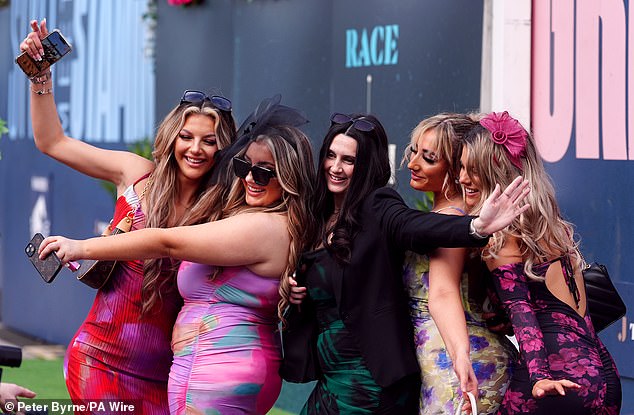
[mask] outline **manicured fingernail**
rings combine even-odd
[[[42,58],[40,54],[38,54],[35,56],[37,61],[42,61]]]

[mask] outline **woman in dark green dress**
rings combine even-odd
[[[303,263],[311,262],[312,266],[306,269],[305,275],[308,294],[313,303],[320,334],[317,338],[317,348],[320,366],[324,381],[317,383],[316,388],[303,409],[302,414],[344,413],[373,413],[380,399],[381,388],[376,384],[361,355],[359,347],[355,344],[353,335],[346,327],[339,315],[330,277],[337,267],[335,259],[322,248],[302,255]]]
[[[283,305],[291,301],[284,334],[284,357],[281,373],[286,380],[296,382],[319,380],[301,413],[308,414],[418,414],[420,375],[413,342],[413,328],[409,318],[406,293],[401,279],[404,251],[424,253],[437,247],[481,246],[487,243],[487,235],[504,227],[525,208],[522,201],[527,191],[525,182],[517,180],[502,193],[498,190],[487,202],[479,217],[441,215],[409,209],[395,190],[385,187],[390,179],[387,136],[383,127],[375,116],[358,114],[348,115],[335,113],[331,118],[332,123],[320,151],[314,206],[320,231],[310,251],[301,256],[297,274],[297,286],[289,289],[282,288]]]

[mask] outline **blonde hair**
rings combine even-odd
[[[437,146],[436,153],[440,161],[443,160],[447,163],[448,168],[444,178],[442,190],[446,198],[449,199],[454,196],[463,194],[458,180],[459,176],[459,167],[460,151],[459,139],[476,125],[477,121],[471,116],[467,114],[443,112],[427,118],[421,121],[413,130],[410,135],[410,145],[406,147],[401,162],[401,167],[405,165],[409,162],[412,148],[425,133],[434,130],[436,134],[436,142]]]
[[[478,124],[463,138],[463,146],[469,150],[465,168],[469,176],[481,181],[481,202],[472,210],[471,214],[478,214],[484,201],[493,191],[497,183],[504,190],[519,174],[529,181],[531,189],[526,201],[531,207],[518,217],[505,229],[493,234],[487,246],[482,252],[483,260],[495,257],[510,236],[518,239],[525,272],[531,279],[544,280],[533,272],[534,266],[554,258],[569,254],[574,267],[577,271],[585,265],[574,235],[574,229],[571,223],[563,219],[555,197],[555,191],[550,177],[545,170],[542,160],[538,153],[533,137],[528,133],[525,153],[521,158],[521,170],[512,163],[505,148],[493,142],[490,131]]]
[[[153,156],[156,167],[152,173],[152,179],[148,185],[146,196],[147,213],[146,218],[146,227],[163,228],[205,222],[208,215],[200,215],[201,210],[194,207],[201,202],[200,197],[206,189],[211,170],[201,181],[191,210],[184,216],[179,218],[176,214],[176,200],[180,192],[179,184],[177,177],[179,168],[174,157],[174,148],[176,140],[188,117],[193,114],[207,115],[214,120],[218,150],[227,147],[235,140],[235,126],[232,116],[228,113],[222,114],[212,106],[204,104],[198,104],[180,105],[173,109],[163,120],[158,128],[154,144]],[[162,293],[169,292],[175,288],[175,279],[177,264],[168,259],[156,259],[145,260],[142,293],[143,303],[142,314],[147,312],[162,299]]]

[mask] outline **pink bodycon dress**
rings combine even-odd
[[[174,360],[170,373],[168,389],[171,414],[197,413],[232,414],[266,414],[276,401],[281,387],[281,379],[278,372],[281,360],[281,352],[277,330],[278,279],[262,277],[243,267],[225,267],[212,280],[213,266],[183,261],[178,272],[178,288],[185,302],[177,318],[172,337]]]

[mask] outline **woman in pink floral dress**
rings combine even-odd
[[[492,275],[493,283],[505,309],[509,315],[520,347],[520,356],[498,414],[516,414],[521,413],[566,415],[601,414],[610,415],[619,413],[621,402],[621,387],[618,373],[613,360],[595,332],[588,313],[583,279],[581,271],[584,262],[574,238],[573,226],[563,219],[557,205],[553,187],[535,147],[535,142],[518,121],[505,112],[488,114],[463,139],[460,180],[463,185],[466,203],[472,214],[478,211],[480,203],[491,193],[497,184],[503,186],[519,174],[531,183],[531,193],[527,199],[530,207],[505,230],[493,235],[482,255]]]

